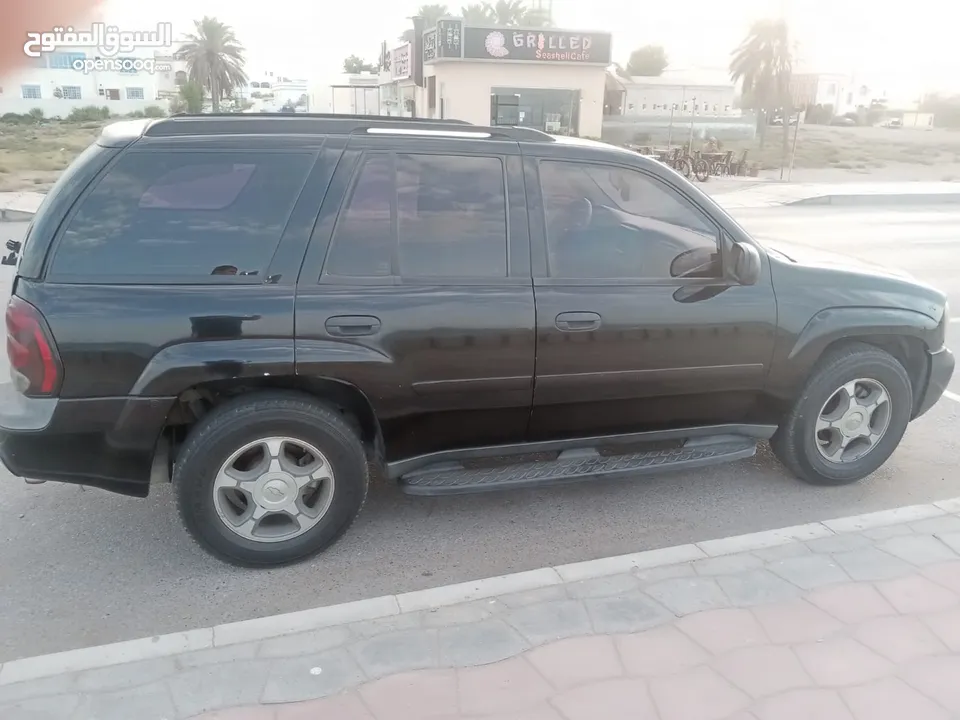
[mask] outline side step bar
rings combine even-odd
[[[407,472],[399,478],[400,487],[406,494],[426,496],[450,495],[536,487],[575,482],[588,479],[659,474],[666,471],[698,468],[751,457],[756,453],[757,439],[738,435],[718,435],[688,439],[681,447],[629,451],[618,454],[605,454],[592,447],[562,450],[552,459],[525,461],[518,457],[515,464],[497,464],[485,467],[466,461],[436,463]]]

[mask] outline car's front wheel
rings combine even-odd
[[[799,397],[771,441],[772,448],[782,463],[803,481],[817,485],[842,485],[858,481],[882,466],[897,447],[910,421],[913,397],[909,375],[899,361],[885,351],[867,344],[852,343],[825,356],[807,382]]]
[[[232,401],[214,409],[194,427],[178,455],[173,479],[181,517],[187,529],[199,544],[219,558],[237,565],[266,567],[300,561],[328,547],[345,532],[362,507],[368,489],[368,464],[359,436],[339,412],[307,396],[291,393],[264,393]]]

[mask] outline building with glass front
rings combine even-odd
[[[412,82],[418,86],[410,113],[420,117],[461,119],[479,125],[515,125],[531,127],[557,134],[597,137],[601,134],[607,66],[611,64],[611,37],[609,33],[569,30],[469,26],[460,18],[442,18],[435,27],[417,28],[420,42],[415,42]]]

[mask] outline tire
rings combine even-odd
[[[243,567],[270,567],[300,562],[331,546],[349,528],[364,504],[369,486],[368,460],[358,433],[339,412],[306,395],[280,391],[244,396],[219,406],[207,415],[192,429],[178,455],[173,480],[181,520],[189,533],[200,546],[223,561]],[[260,452],[273,471],[280,466],[274,464],[263,438],[284,438],[276,457],[300,446],[310,445],[321,453],[317,475],[332,474],[332,480],[321,479],[316,489],[293,490],[292,500],[303,503],[303,492],[324,496],[323,508],[316,508],[316,518],[304,516],[304,521],[293,520],[299,527],[287,533],[301,532],[285,540],[282,532],[268,540],[242,536],[232,529],[224,507],[234,508],[215,487],[216,479],[223,465],[245,446],[252,445],[251,453]],[[264,479],[265,473],[251,469],[248,476]],[[249,493],[250,512],[255,511],[254,493]],[[288,514],[276,512],[277,519],[287,520]],[[306,530],[301,526],[315,522]],[[255,487],[252,480],[244,486]]]
[[[701,159],[694,162],[694,173],[696,178],[701,182],[706,182],[709,178],[709,167],[707,162]]]
[[[898,446],[912,415],[913,393],[910,378],[903,366],[891,355],[873,346],[861,343],[852,343],[823,356],[805,385],[799,397],[770,442],[775,455],[785,467],[805,483],[822,486],[840,486],[856,482],[871,474],[884,464]],[[858,379],[877,384],[886,391],[889,401],[885,430],[869,451],[849,462],[832,462],[821,455],[816,425],[822,409],[841,387]]]

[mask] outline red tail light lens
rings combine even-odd
[[[19,391],[26,396],[53,396],[58,392],[61,381],[61,364],[53,338],[40,311],[31,304],[16,296],[11,296],[6,311],[7,352],[12,380]]]

